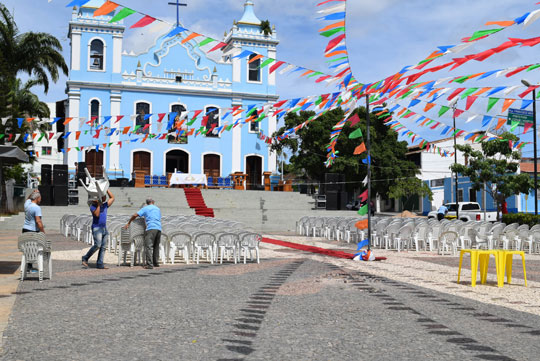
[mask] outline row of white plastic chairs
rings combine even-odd
[[[419,218],[406,218],[372,217],[372,245],[379,248],[392,249],[400,251],[406,249],[437,251],[441,254],[448,253],[456,254],[457,250],[474,247],[488,249],[497,249],[495,248],[522,250],[531,253],[540,253],[540,225],[536,225],[531,228],[527,225],[496,223],[478,221],[442,220]],[[323,237],[334,240],[344,240],[348,242],[356,242],[367,237],[367,230],[358,230],[354,225],[363,218],[341,217],[303,217],[297,223],[297,233],[302,235]]]
[[[160,246],[160,259],[162,263],[170,262],[174,264],[175,258],[180,257],[188,264],[190,260],[199,263],[200,258],[204,257],[213,264],[219,260],[221,264],[225,255],[228,261],[232,258],[235,263],[241,260],[243,254],[245,264],[247,257],[260,263],[259,246],[262,237],[239,222],[214,219],[200,216],[162,216],[162,232]],[[139,218],[132,222],[128,229],[123,228],[126,224],[130,216],[124,215],[108,216],[107,227],[109,233],[107,249],[118,255],[118,265],[126,261],[129,255],[131,267],[144,256],[144,242],[145,224],[143,219]],[[60,222],[60,228],[63,235],[89,244],[93,242],[91,227],[92,217],[88,215],[64,215]]]

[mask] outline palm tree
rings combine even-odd
[[[35,83],[43,86],[46,94],[49,89],[49,78],[54,82],[58,81],[60,69],[66,76],[68,73],[68,68],[61,53],[62,47],[59,40],[55,37],[47,33],[36,33],[32,32],[20,33],[18,28],[9,10],[2,4],[0,4],[0,86],[6,89],[13,85],[15,80],[20,73],[25,73],[30,77],[35,79]]]
[[[270,22],[267,20],[265,20],[261,22],[260,27],[261,31],[263,32],[265,36],[267,36],[273,33],[272,30]]]

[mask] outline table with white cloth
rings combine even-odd
[[[176,185],[207,185],[207,178],[206,174],[198,174],[178,173],[172,174],[169,182],[169,186]]]

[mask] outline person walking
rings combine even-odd
[[[22,230],[22,233],[33,232],[39,233],[40,232],[45,233],[45,232],[42,220],[42,213],[41,209],[39,205],[41,202],[41,196],[39,191],[34,190],[25,202],[24,206],[25,214],[25,219]],[[27,268],[32,274],[38,271],[33,267],[32,263],[28,263]]]
[[[154,204],[154,200],[151,198],[146,198],[146,204],[148,204],[132,216],[124,228],[129,228],[130,223],[138,217],[143,217],[146,223],[145,240],[145,262],[144,269],[151,269],[154,267],[159,267],[159,247],[162,228],[161,227],[161,210]]]
[[[108,208],[114,203],[115,197],[109,189],[107,192],[109,198],[107,201],[107,196],[103,196],[102,199],[96,199],[91,202],[90,209],[93,217],[92,224],[92,232],[94,241],[94,245],[89,250],[82,258],[82,264],[86,269],[88,266],[88,261],[97,250],[99,250],[96,266],[99,269],[108,269],[104,264],[104,256],[109,234],[106,225]]]
[[[440,222],[445,217],[448,212],[448,208],[443,204],[439,207],[437,214],[437,218]]]

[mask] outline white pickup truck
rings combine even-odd
[[[465,221],[475,220],[478,221],[484,221],[484,213],[481,209],[480,205],[475,202],[458,202],[459,210],[459,219]],[[452,218],[456,218],[456,203],[449,203],[444,205],[448,208],[448,212],[445,217]],[[493,222],[497,220],[497,212],[486,212],[486,221]],[[428,213],[428,218],[437,218],[437,211],[432,211]]]

